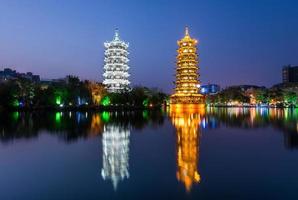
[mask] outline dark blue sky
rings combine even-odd
[[[185,26],[189,25],[191,36],[199,39],[200,71],[202,83],[217,83],[223,86],[237,84],[254,84],[270,86],[281,81],[281,67],[286,64],[298,64],[298,0],[210,0],[206,1],[200,0],[187,1],[183,0],[127,0],[123,1],[105,0],[87,0],[83,1],[67,0],[18,0],[0,0],[0,68],[12,66],[20,72],[32,71],[44,78],[52,78],[63,77],[68,74],[76,75],[83,79],[102,80],[103,52],[103,42],[112,39],[115,27],[119,28],[121,38],[130,43],[130,52],[131,80],[134,85],[139,84],[163,88],[167,92],[171,91],[174,72],[177,40],[183,36]]]

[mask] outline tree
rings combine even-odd
[[[291,91],[285,91],[284,94],[284,102],[287,104],[293,105],[292,106],[297,104],[298,99],[297,98],[297,94],[295,92]]]
[[[11,107],[15,107],[19,106],[20,93],[21,89],[19,84],[17,82],[13,81],[7,81],[7,82],[0,84],[0,103],[3,107],[7,107],[7,108]]]
[[[256,103],[261,104],[268,103],[269,98],[268,97],[268,93],[267,89],[259,88],[260,89],[255,89],[255,94],[254,94],[256,101]]]

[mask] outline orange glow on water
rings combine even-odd
[[[91,136],[95,136],[100,135],[103,131],[103,124],[102,122],[99,114],[96,114],[92,115],[92,117],[90,129],[89,135]]]
[[[170,115],[172,123],[176,127],[177,147],[177,171],[176,175],[177,179],[183,183],[187,191],[190,191],[193,184],[201,182],[201,177],[198,171],[199,149],[200,127],[201,118],[205,113],[205,108],[198,104],[188,104],[186,105],[176,104],[170,106]]]

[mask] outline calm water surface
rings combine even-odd
[[[216,199],[298,199],[298,110],[280,109],[249,109],[231,108],[229,109],[207,109],[203,111],[186,111],[172,110],[165,112],[61,112],[43,113],[39,112],[29,113],[14,112],[10,113],[1,113],[0,118],[0,200],[15,199],[110,199]]]

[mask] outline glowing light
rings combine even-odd
[[[110,118],[110,113],[105,111],[104,111],[101,116],[102,116],[103,121],[105,122],[109,122]]]
[[[105,96],[102,100],[101,104],[104,106],[109,106],[111,104],[110,97],[109,96]]]
[[[104,43],[105,49],[104,69],[104,73],[103,75],[104,79],[103,83],[106,87],[109,92],[120,92],[128,88],[130,83],[128,79],[129,75],[128,70],[129,69],[128,62],[129,61],[128,56],[128,48],[129,44],[124,42],[120,40],[118,30],[117,31],[116,29],[114,38],[112,41]]]
[[[143,118],[147,120],[149,119],[149,115],[148,110],[144,110],[142,113]]]
[[[187,27],[185,30],[185,35],[182,39],[177,42],[179,47],[178,48],[176,75],[176,79],[175,92],[170,98],[171,104],[180,104],[178,103],[191,104],[195,103],[198,104],[204,104],[204,99],[203,95],[198,93],[200,85],[198,78],[199,77],[198,72],[198,65],[197,46],[196,48],[197,41],[189,36],[189,32]]]
[[[147,107],[149,103],[149,100],[147,99],[146,98],[143,102],[143,106]]]
[[[13,112],[12,116],[13,118],[13,120],[17,121],[19,117],[19,112]]]
[[[19,103],[20,108],[21,107],[25,106],[24,105],[24,104],[21,100]]]
[[[61,104],[61,97],[59,96],[57,96],[55,100],[56,104],[59,105]]]
[[[99,114],[93,114],[92,117],[90,131],[90,135],[96,136],[97,135],[101,134],[103,130],[103,124]]]
[[[61,113],[60,112],[56,112],[55,117],[55,119],[56,123],[60,123],[61,121]]]
[[[103,134],[102,138],[103,156],[103,164],[101,172],[102,178],[105,180],[111,180],[115,191],[116,190],[119,182],[124,179],[129,177],[129,143],[130,131],[121,127],[113,125],[105,125]]]
[[[201,120],[202,116],[206,113],[204,107],[200,108],[199,104],[172,104],[170,107],[170,116],[172,123],[176,128],[177,144],[177,171],[176,175],[178,180],[182,182],[185,186],[186,190],[189,191],[194,183],[198,183],[201,181],[201,177],[198,171],[197,167],[199,156],[199,139],[200,133],[198,133]]]
[[[19,101],[18,100],[14,100],[12,103],[13,107],[18,107],[19,105]]]

